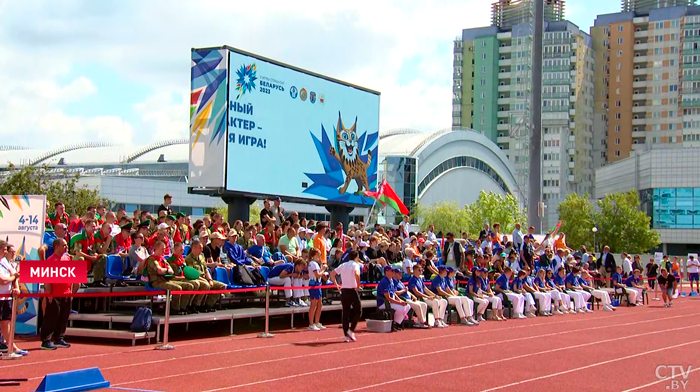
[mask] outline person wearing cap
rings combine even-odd
[[[129,222],[120,226],[120,232],[114,238],[114,249],[116,253],[123,257],[122,258],[126,257],[132,245],[131,232],[133,225],[131,222]]]
[[[223,263],[220,256],[225,253],[221,251],[226,240],[226,239],[222,234],[215,230],[210,236],[210,242],[206,245],[204,247],[203,253],[207,262],[207,266],[211,268],[222,267],[229,268],[232,266]]]
[[[517,275],[513,280],[512,285],[512,290],[516,293],[522,295],[525,301],[524,310],[525,316],[530,317],[535,317],[536,308],[534,298],[531,293],[525,289],[526,284],[526,280],[529,270],[527,265],[525,265],[523,270],[519,271]]]
[[[513,310],[513,318],[527,318],[524,314],[524,309],[525,299],[522,294],[512,291],[512,285],[510,281],[513,271],[510,267],[506,267],[503,274],[497,279],[494,288],[496,295],[503,300],[506,298],[511,302]]]
[[[425,302],[419,301],[417,297],[403,284],[402,279],[403,274],[401,268],[396,267],[392,267],[392,282],[396,291],[394,292],[398,298],[406,302],[416,315],[418,317],[419,323],[413,325],[414,328],[421,328],[425,329],[429,328],[427,317],[427,305]]]
[[[384,267],[384,276],[377,286],[377,305],[378,309],[383,310],[390,308],[394,310],[393,324],[392,329],[395,330],[401,329],[401,325],[410,308],[410,307],[406,301],[396,295],[397,288],[394,284],[393,275],[394,277],[394,271],[392,266],[388,265]]]
[[[160,205],[157,210],[158,215],[161,211],[165,211],[167,215],[171,215],[173,212],[171,206],[173,200],[172,195],[168,194],[164,194],[164,200],[163,204]]]
[[[156,288],[163,290],[176,291],[193,291],[194,286],[188,282],[169,279],[174,275],[174,271],[164,256],[165,243],[158,239],[154,245],[154,253],[147,259],[145,272],[150,286]],[[172,315],[182,315],[187,314],[187,308],[190,302],[191,296],[189,293],[184,295],[172,295],[170,313]]]
[[[67,243],[69,240],[69,238],[65,224],[59,222],[55,224],[53,230],[47,229],[45,232],[43,239],[43,244],[39,247],[38,251],[39,260],[44,260],[52,255],[54,251],[53,245],[53,241],[58,238],[64,239]]]
[[[476,317],[478,321],[485,321],[484,315],[489,304],[489,300],[487,300],[482,290],[481,268],[475,267],[471,276],[468,281],[467,288],[467,292],[470,299],[472,299],[477,306],[477,315]]]
[[[591,296],[589,292],[583,290],[580,284],[578,277],[580,276],[581,272],[579,267],[573,267],[572,272],[566,275],[565,281],[567,293],[571,296],[574,301],[576,310],[580,313],[587,313],[592,312],[586,305]],[[565,274],[565,270],[563,267],[559,269],[560,275]]]
[[[185,222],[187,215],[183,212],[178,212],[176,216],[176,220],[174,224],[175,225],[174,229],[173,240],[175,242],[181,242],[188,245],[191,238],[190,234],[189,227]]]
[[[469,298],[465,296],[461,296],[459,292],[456,289],[454,279],[456,269],[450,266],[446,266],[446,274],[443,279],[445,287],[443,291],[448,294],[447,301],[451,304],[456,307],[460,316],[462,325],[478,325],[478,321],[474,317],[473,313],[474,307],[474,302]],[[460,314],[459,310],[461,306],[462,311]],[[439,276],[443,276],[442,272]]]
[[[442,298],[437,294],[430,290],[426,285],[422,275],[423,271],[423,267],[420,265],[416,265],[413,269],[413,274],[408,282],[408,287],[411,292],[417,299],[422,301],[432,308],[433,315],[435,319],[435,326],[439,328],[448,327],[444,320],[446,308],[448,303],[446,299]]]
[[[173,254],[169,257],[166,260],[172,269],[174,277],[172,279],[178,282],[182,282],[189,283],[192,287],[192,291],[207,291],[209,287],[208,283],[200,281],[199,279],[188,279],[184,273],[184,268],[187,266],[185,261],[184,252],[184,244],[180,242],[176,242],[173,247]],[[191,296],[188,306],[182,305],[188,314],[200,313],[205,298],[205,294],[198,294]]]
[[[200,275],[197,280],[200,285],[200,290],[204,291],[213,290],[226,290],[226,285],[213,279],[207,266],[206,260],[204,256],[202,242],[198,239],[193,239],[191,242],[191,247],[190,252],[184,260],[186,265],[197,270]],[[198,310],[200,313],[207,312],[216,312],[215,305],[221,296],[221,294],[207,294],[204,299]]]
[[[83,260],[88,262],[88,271],[93,270],[93,277],[94,281],[93,286],[102,287],[106,287],[105,279],[106,277],[106,255],[98,253],[94,230],[95,221],[88,219],[85,223],[84,230],[80,233],[71,237],[69,248],[71,249],[78,260]]]
[[[230,230],[228,234],[228,240],[223,245],[223,253],[225,253],[229,262],[239,266],[243,265],[251,267],[258,267],[259,265],[251,260],[246,254],[241,245],[237,243],[238,237],[238,233],[234,230]]]
[[[496,295],[491,288],[490,280],[488,275],[489,271],[487,267],[482,267],[478,270],[481,273],[480,278],[481,292],[485,299],[487,299],[491,304],[492,309],[493,313],[493,319],[500,321],[506,321],[503,312],[503,306],[501,298]]]

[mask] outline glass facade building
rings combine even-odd
[[[653,193],[652,228],[675,229],[700,229],[700,188],[655,188]]]

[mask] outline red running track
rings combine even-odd
[[[662,308],[659,302],[640,308],[621,307],[615,312],[597,311],[593,313],[485,323],[477,327],[453,326],[445,329],[411,330],[389,334],[364,333],[364,323],[360,324],[357,343],[344,343],[339,328],[332,327],[320,332],[308,332],[304,329],[281,331],[272,339],[262,339],[249,335],[176,342],[174,351],[154,351],[153,346],[129,347],[76,343],[69,349],[50,352],[38,350],[39,341],[23,342],[22,347],[32,351],[29,357],[16,361],[0,361],[0,378],[30,378],[20,387],[1,387],[0,392],[34,390],[45,374],[97,366],[114,387],[171,392],[214,391],[379,391],[383,390],[420,391],[426,390],[473,391],[666,391],[672,380],[658,380],[655,370],[658,365],[692,365],[685,390],[700,390],[700,340],[696,325],[700,322],[700,298],[684,298],[676,301],[673,308]]]

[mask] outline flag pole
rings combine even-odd
[[[373,211],[377,203],[377,199],[374,199],[374,202],[370,210],[366,220],[366,227],[369,227],[371,223],[370,220],[372,216]]]

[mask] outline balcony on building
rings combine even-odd
[[[635,54],[634,59],[634,63],[645,63],[649,61],[649,59],[647,55],[646,54],[636,53]]]

